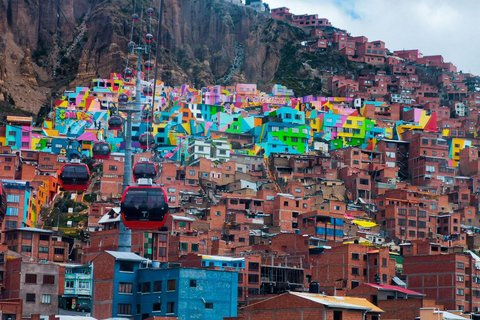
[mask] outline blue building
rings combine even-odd
[[[176,317],[180,320],[187,319],[216,319],[221,320],[225,317],[235,317],[237,313],[238,272],[190,268],[170,267],[151,261],[129,252],[105,251],[93,260],[94,276],[93,307],[92,316],[96,318],[125,317],[138,320],[154,316],[169,316]]]
[[[59,296],[59,307],[68,310],[76,310],[79,306],[83,310],[87,311],[91,309],[92,283],[91,265],[89,264],[84,265],[58,264],[65,267],[65,276],[64,291],[62,296]]]

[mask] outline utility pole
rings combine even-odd
[[[127,114],[127,118],[125,132],[125,140],[126,144],[125,149],[124,173],[123,176],[122,191],[123,193],[131,182],[132,162],[132,121],[139,122],[142,108],[141,97],[141,81],[142,66],[141,62],[142,54],[147,54],[150,48],[150,45],[138,45],[131,48],[132,52],[137,52],[137,66],[136,89],[136,94],[135,101],[123,104],[119,104],[119,111],[125,112]],[[131,252],[131,230],[126,228],[123,222],[123,219],[120,219],[119,237],[118,244],[118,251],[125,252]],[[135,119],[132,120],[132,115],[135,114]]]

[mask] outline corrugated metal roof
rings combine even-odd
[[[45,230],[36,228],[28,227],[24,227],[22,228],[13,229],[9,230],[5,230],[5,232],[18,231],[23,231],[36,232],[49,233],[53,233],[53,231],[49,230]]]
[[[148,259],[142,257],[134,253],[129,252],[109,251],[104,251],[107,253],[113,256],[118,260],[129,261],[147,261]]]
[[[402,287],[390,285],[383,285],[371,283],[367,283],[365,284],[380,290],[392,291],[396,291],[401,292],[408,295],[425,296],[424,294],[417,292],[412,290],[406,289]]]
[[[376,312],[384,312],[384,311],[371,303],[367,300],[363,298],[332,296],[327,296],[320,294],[307,293],[299,292],[290,292],[290,294],[324,305],[328,307],[333,308],[352,309],[369,311]]]
[[[116,216],[118,217],[112,218],[112,216],[107,213],[100,219],[98,223],[101,224],[113,222],[119,222],[121,218],[121,215]],[[120,208],[118,208],[118,212],[117,213],[117,208],[113,208],[113,209],[117,214],[120,213]]]
[[[180,216],[172,215],[171,216],[173,220],[184,221],[195,221],[195,219],[193,218],[188,217],[184,216]]]
[[[202,255],[202,259],[211,260],[221,261],[236,262],[245,261],[245,258],[242,257],[238,258],[230,257],[226,256],[208,255]]]

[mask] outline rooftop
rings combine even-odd
[[[134,253],[129,252],[109,251],[104,251],[107,253],[113,256],[116,260],[129,261],[137,261],[139,262],[148,261],[148,259],[142,257]]]

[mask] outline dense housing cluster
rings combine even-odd
[[[417,49],[390,52],[382,41],[369,42],[366,37],[353,37],[316,15],[292,15],[287,8],[271,9],[271,16],[308,30],[313,39],[298,45],[300,49],[320,54],[333,49],[364,68],[356,75],[331,75],[326,83],[333,96],[299,96],[283,85],[274,85],[270,93],[261,92],[254,83],[194,89],[188,85],[172,88],[159,81],[142,81],[144,110],[132,127],[135,169],[146,163],[155,163],[151,176],[165,189],[169,210],[164,229],[132,230],[131,252],[119,252],[122,185],[125,160],[124,113],[113,111],[118,104],[135,99],[135,79],[112,73],[109,79],[93,79],[91,85],[64,92],[41,125],[35,126],[32,118],[9,116],[0,124],[1,234],[0,256],[1,310],[4,315],[37,319],[39,315],[55,314],[59,308],[91,312],[95,318],[126,317],[138,320],[156,316],[215,319],[257,319],[297,317],[316,319],[320,313],[327,319],[429,319],[432,315],[450,319],[480,312],[479,202],[480,180],[478,124],[479,120],[480,92],[476,76],[459,72],[453,64],[444,62],[442,56],[422,56]],[[59,178],[64,165],[75,158],[89,168],[90,179],[82,190],[66,193]]]

